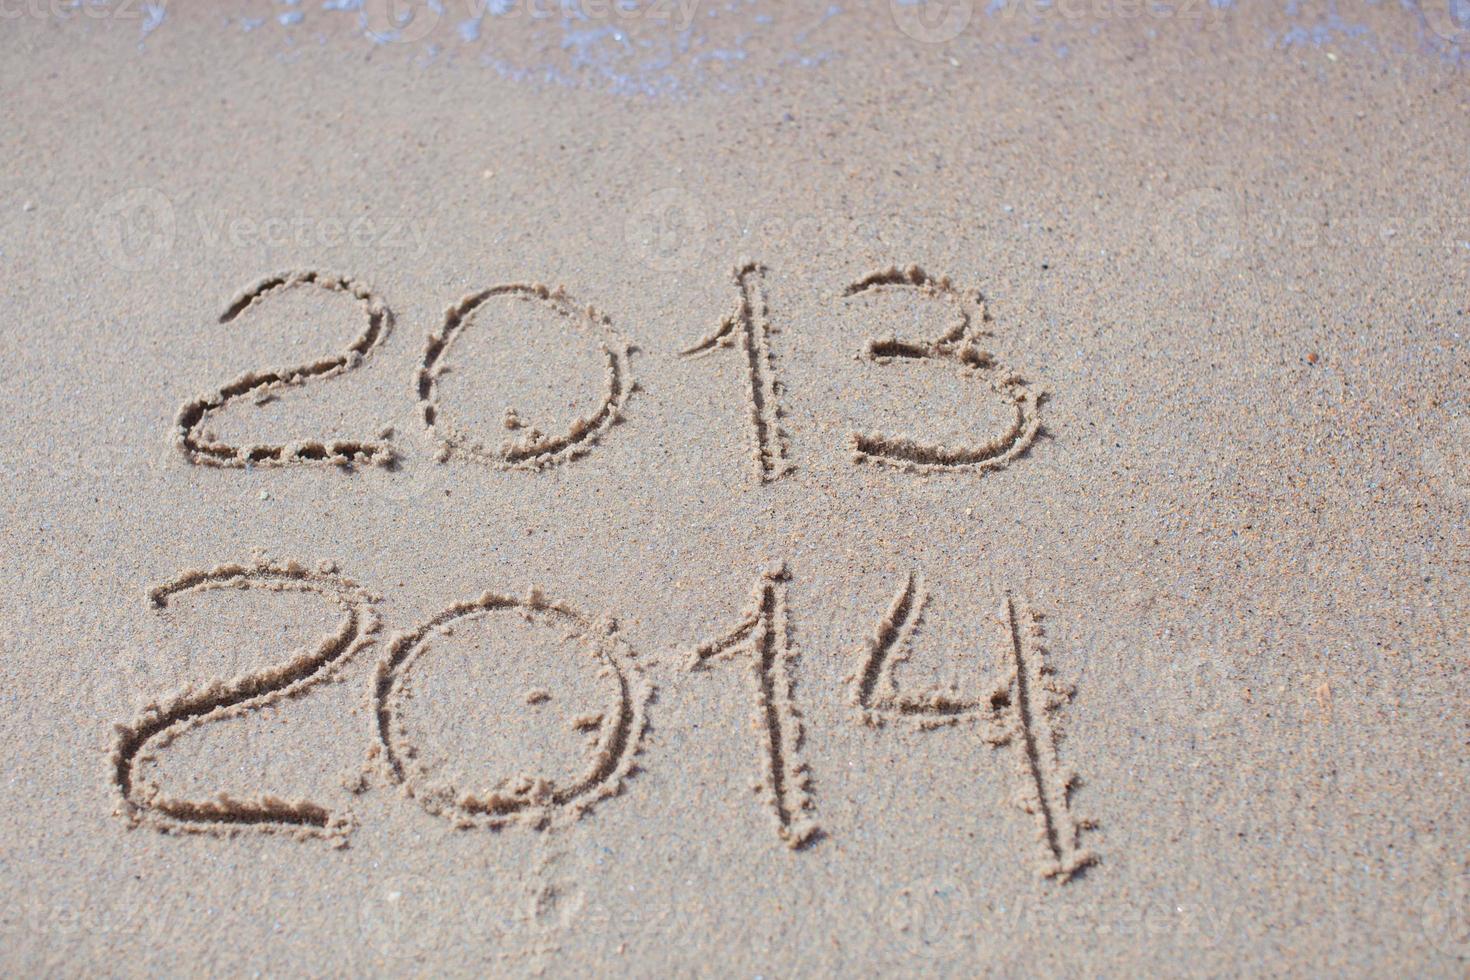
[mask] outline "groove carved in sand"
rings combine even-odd
[[[136,825],[148,824],[165,831],[229,835],[248,829],[324,837],[341,844],[356,824],[349,813],[335,813],[310,800],[288,800],[268,794],[242,799],[222,794],[210,800],[171,799],[142,777],[141,767],[156,758],[154,753],[188,730],[225,718],[239,716],[287,698],[301,697],[374,639],[379,623],[370,606],[377,599],[337,574],[308,569],[296,563],[274,564],[262,561],[252,565],[234,564],[185,573],[149,592],[150,603],[162,610],[179,593],[230,589],[308,592],[343,609],[341,625],[312,648],[296,651],[288,660],[232,678],[213,680],[201,687],[188,687],[148,705],[136,719],[118,726],[110,763],[111,777],[121,799],[120,813]]]
[[[1021,808],[1035,817],[1042,858],[1037,866],[1042,875],[1066,881],[1083,868],[1097,861],[1097,854],[1079,845],[1082,832],[1095,826],[1095,821],[1074,816],[1069,797],[1079,781],[1076,773],[1061,763],[1057,747],[1061,732],[1056,715],[1074,691],[1054,678],[1041,642],[1044,635],[1038,615],[1008,594],[1001,608],[1005,626],[1006,696],[996,699],[997,717],[985,738],[994,746],[1012,745],[1015,750],[1019,783],[1016,800]]]
[[[753,470],[758,482],[768,483],[776,480],[791,470],[787,457],[786,438],[780,422],[782,416],[770,342],[771,326],[765,291],[765,266],[747,261],[735,268],[734,279],[739,295],[735,310],[724,318],[714,331],[683,352],[681,356],[697,356],[734,345],[737,334],[744,359],[747,379]]]
[[[848,677],[850,703],[865,723],[877,727],[889,722],[908,722],[921,730],[968,721],[988,721],[995,715],[990,700],[998,691],[986,697],[966,696],[953,687],[931,687],[912,693],[901,691],[895,678],[895,669],[911,655],[914,637],[921,626],[930,598],[922,576],[911,572],[859,656],[855,672]]]
[[[440,460],[457,457],[488,463],[500,469],[540,470],[578,458],[591,450],[612,426],[620,422],[628,398],[635,385],[629,366],[630,347],[614,332],[610,319],[590,306],[580,307],[560,288],[552,291],[542,284],[509,284],[496,286],[467,297],[448,310],[442,329],[429,337],[417,380],[417,394],[424,424],[438,438]],[[447,369],[446,355],[478,311],[489,299],[502,296],[543,304],[593,338],[605,361],[604,395],[598,407],[589,415],[575,418],[565,433],[549,436],[511,410],[506,412],[505,425],[514,435],[492,448],[445,420],[438,398],[438,379]]]
[[[374,750],[392,782],[399,784],[429,812],[447,818],[460,827],[502,827],[514,821],[543,829],[572,822],[602,800],[617,795],[632,772],[646,724],[646,706],[653,693],[612,619],[589,619],[566,606],[550,601],[534,590],[524,599],[487,592],[478,598],[453,605],[411,631],[394,637],[378,665],[372,691],[378,743]],[[405,680],[429,652],[431,638],[460,620],[513,614],[540,628],[556,631],[576,641],[607,684],[609,695],[603,709],[580,718],[581,730],[596,732],[587,771],[566,786],[534,773],[511,774],[480,790],[468,790],[435,778],[417,759],[418,753],[402,721],[400,704]]]
[[[793,672],[795,652],[791,643],[787,595],[788,574],[783,566],[766,571],[756,582],[749,607],[740,622],[724,636],[702,643],[689,654],[689,670],[705,669],[711,660],[745,656],[756,708],[755,725],[761,740],[761,777],[757,787],[771,810],[779,837],[793,850],[813,841],[820,832],[812,814],[815,808],[808,765],[800,759],[804,730],[793,697]]]
[[[894,337],[870,340],[865,350],[866,357],[877,364],[888,364],[897,359],[930,360],[955,366],[964,380],[985,384],[1012,409],[1012,420],[1005,430],[985,440],[954,446],[931,443],[913,435],[855,431],[849,439],[855,463],[875,463],[907,471],[924,473],[964,471],[979,472],[1002,468],[1027,451],[1041,429],[1039,405],[1045,396],[979,346],[979,340],[989,334],[981,326],[989,319],[980,293],[957,290],[947,278],[935,279],[915,265],[905,270],[892,268],[871,274],[850,285],[843,295],[850,297],[874,291],[912,290],[952,306],[955,318],[937,340],[912,342]]]
[[[229,445],[204,432],[205,422],[229,403],[246,397],[255,400],[269,399],[277,391],[336,376],[358,367],[385,339],[393,323],[389,308],[363,284],[345,277],[313,271],[285,272],[259,281],[232,301],[220,318],[222,324],[232,323],[243,313],[272,296],[288,290],[309,287],[348,294],[361,303],[367,323],[362,333],[351,341],[345,350],[299,366],[246,372],[212,393],[194,398],[181,408],[176,419],[175,442],[190,463],[219,467],[274,466],[318,464],[343,465],[358,463],[389,465],[394,458],[391,446],[383,441],[339,440],[334,441],[308,440],[290,444]]]
[[[1001,607],[1001,672],[977,685],[980,696],[966,696],[951,688],[930,689],[910,695],[899,690],[893,668],[907,657],[929,598],[921,576],[912,572],[856,658],[855,671],[848,677],[850,701],[864,723],[878,727],[889,722],[908,722],[921,731],[968,721],[979,725],[983,739],[993,746],[1014,746],[1017,762],[1018,787],[1015,799],[1021,808],[1035,817],[1041,854],[1039,873],[1065,881],[1098,858],[1094,852],[1080,846],[1081,833],[1096,824],[1073,814],[1070,797],[1079,780],[1076,773],[1061,763],[1057,748],[1061,733],[1057,715],[1074,691],[1056,679],[1046,661],[1040,617],[1008,594]]]

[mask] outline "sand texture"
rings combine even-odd
[[[1470,33],[1446,3],[1135,4],[718,2],[533,7],[447,0],[395,22],[385,2],[0,5],[0,664],[0,968],[7,976],[166,975],[1467,975],[1470,952]]]

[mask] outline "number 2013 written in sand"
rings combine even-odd
[[[442,325],[429,336],[414,382],[420,420],[435,442],[437,458],[476,461],[500,468],[538,471],[587,455],[621,419],[636,384],[630,368],[630,348],[607,316],[557,290],[537,284],[503,284],[470,295],[449,310]],[[483,309],[498,300],[538,307],[561,320],[593,348],[604,369],[601,398],[591,410],[571,420],[563,431],[548,433],[509,405],[505,410],[503,438],[494,445],[454,422],[441,397],[440,380],[450,369],[451,353]],[[872,363],[927,362],[955,369],[965,383],[983,386],[1009,410],[1009,420],[997,434],[951,447],[906,434],[851,432],[849,440],[853,461],[875,463],[915,472],[983,472],[1004,467],[1029,449],[1040,430],[1042,394],[981,346],[987,315],[982,297],[914,267],[876,272],[845,287],[844,299],[875,292],[903,291],[930,300],[950,321],[937,335],[921,338],[874,338],[862,352]],[[304,439],[289,443],[233,444],[219,439],[209,428],[210,420],[229,405],[244,400],[265,404],[282,390],[326,381],[357,368],[385,342],[394,320],[391,310],[367,287],[351,278],[304,270],[265,278],[233,300],[219,319],[226,324],[288,291],[323,290],[353,297],[361,306],[365,327],[344,349],[296,366],[248,370],[211,393],[190,399],[178,412],[174,440],[186,459],[201,466],[234,467],[371,464],[391,467],[398,457],[386,431],[359,439]],[[765,266],[751,261],[735,267],[733,310],[711,331],[679,356],[720,358],[743,375],[753,478],[765,484],[776,481],[790,471],[774,358]]]
[[[370,687],[376,738],[359,789],[376,775],[459,827],[564,826],[620,792],[635,769],[653,687],[611,617],[590,617],[535,590],[521,597],[485,592],[385,641]],[[606,317],[556,289],[511,283],[477,292],[450,309],[440,330],[430,335],[415,384],[423,423],[437,440],[439,460],[460,458],[508,469],[539,470],[584,456],[617,421],[634,386],[628,349]],[[230,835],[252,828],[344,842],[357,824],[352,813],[267,793],[193,800],[171,797],[146,777],[159,752],[186,731],[311,693],[360,651],[377,644],[376,598],[329,567],[259,562],[185,573],[148,594],[159,609],[181,594],[233,589],[309,594],[340,609],[341,624],[314,647],[263,669],[159,698],[119,729],[110,764],[123,812],[133,823],[171,831]],[[1072,693],[1050,675],[1037,614],[1007,594],[995,618],[996,671],[964,694],[958,688],[900,689],[894,668],[905,659],[930,597],[921,576],[912,573],[853,662],[847,694],[855,719],[870,727],[907,726],[919,731],[969,724],[990,744],[1013,746],[1021,808],[1035,817],[1042,873],[1065,880],[1096,859],[1079,841],[1090,821],[1073,816],[1069,797],[1077,779],[1058,759],[1056,714]],[[463,628],[504,629],[511,625],[558,635],[597,676],[606,696],[570,722],[587,740],[585,769],[569,778],[532,772],[506,773],[473,789],[425,764],[404,711],[412,676],[437,640]],[[497,298],[541,306],[572,324],[594,345],[605,367],[603,397],[593,411],[550,436],[507,408],[507,438],[494,449],[446,421],[437,390],[449,353],[483,306]],[[695,646],[685,658],[688,671],[713,672],[733,661],[745,675],[753,713],[760,796],[781,842],[802,849],[822,836],[803,746],[803,725],[793,698],[796,651],[788,629],[789,574],[779,566],[758,576],[746,609],[728,632]],[[952,321],[933,339],[872,339],[864,354],[879,365],[902,359],[948,362],[967,380],[986,385],[1014,411],[1008,428],[986,442],[954,447],[880,433],[852,433],[852,458],[918,472],[999,469],[1026,451],[1038,433],[1040,395],[978,345],[986,315],[981,297],[914,267],[880,271],[849,285],[844,296],[896,289],[916,293],[947,309]],[[328,379],[355,368],[385,340],[393,314],[370,290],[348,278],[304,271],[267,278],[232,302],[220,319],[227,323],[282,290],[319,289],[348,294],[361,303],[366,327],[343,351],[296,367],[249,372],[180,409],[176,440],[189,461],[214,466],[393,464],[394,450],[383,438],[231,446],[205,428],[210,416],[238,398],[267,399],[274,390]],[[681,357],[726,356],[745,374],[753,477],[766,484],[788,473],[763,265],[745,262],[734,269],[734,309]]]

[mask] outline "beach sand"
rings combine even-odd
[[[446,4],[401,24],[313,4],[3,8],[0,200],[0,535],[0,736],[0,961],[6,973],[830,975],[1252,973],[1463,976],[1470,961],[1467,713],[1470,315],[1469,36],[1441,11],[1385,4],[1094,6],[703,4],[565,20]]]

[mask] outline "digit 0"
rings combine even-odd
[[[418,627],[393,639],[378,666],[374,684],[378,752],[390,781],[402,785],[426,810],[464,827],[500,827],[515,821],[541,828],[570,822],[604,799],[617,794],[632,769],[646,724],[646,706],[653,692],[635,662],[633,653],[609,618],[589,619],[566,606],[550,601],[534,590],[523,599],[486,592],[478,598],[453,605]],[[555,774],[523,771],[497,774],[473,787],[461,785],[431,762],[416,743],[407,716],[407,690],[415,674],[436,657],[430,647],[451,633],[474,626],[504,631],[512,623],[520,623],[525,630],[572,642],[582,666],[594,670],[606,694],[601,708],[569,718],[571,728],[590,734],[589,757],[581,771],[568,778]],[[528,699],[533,705],[549,695],[534,690]]]
[[[440,460],[456,457],[487,463],[501,469],[539,470],[586,455],[620,419],[634,384],[629,366],[630,347],[612,328],[611,320],[590,306],[580,306],[561,289],[551,290],[540,284],[511,284],[496,286],[468,297],[449,310],[441,331],[430,336],[417,380],[417,393],[425,426],[438,438]],[[564,432],[547,434],[512,406],[507,406],[503,421],[508,437],[493,447],[448,418],[440,401],[441,378],[450,368],[449,355],[476,317],[496,298],[543,307],[595,344],[604,368],[602,399],[590,411],[571,420]],[[516,360],[516,350],[497,352],[507,364]]]

